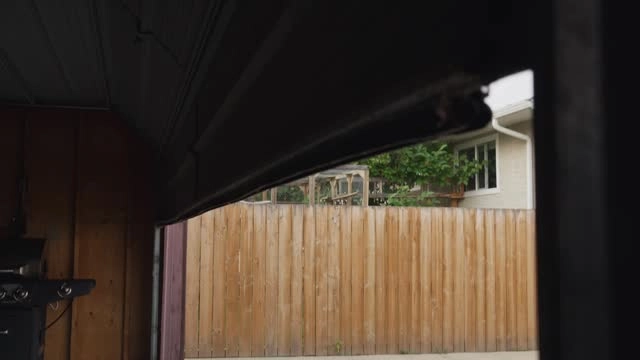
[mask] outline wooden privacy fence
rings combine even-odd
[[[522,210],[497,210],[434,208],[361,207],[306,207],[302,205],[231,205],[207,213],[188,222],[186,309],[186,357],[212,357],[453,352],[470,351],[523,350],[537,348],[537,319],[535,299],[534,212]]]

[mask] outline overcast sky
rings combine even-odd
[[[494,112],[495,111],[508,105],[527,99],[533,98],[533,73],[530,69],[522,72],[505,77],[494,82],[489,85],[489,95],[485,100]]]

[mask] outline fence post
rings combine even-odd
[[[311,206],[315,205],[316,186],[315,179],[315,175],[311,175],[313,176],[309,176],[308,192],[309,204]]]
[[[364,170],[363,179],[363,188],[362,186],[363,191],[362,202],[362,206],[369,206],[369,198],[370,190],[369,185],[370,187],[369,180],[369,170],[368,168]]]

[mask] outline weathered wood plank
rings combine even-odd
[[[266,221],[267,242],[266,255],[266,280],[265,303],[265,333],[266,337],[265,342],[265,356],[277,356],[278,316],[278,277],[279,247],[278,228],[279,224],[278,217],[278,207],[274,205],[267,206]]]
[[[375,250],[376,232],[375,214],[372,207],[366,207],[363,209],[364,215],[364,283],[364,319],[363,323],[364,339],[364,354],[375,354],[376,335],[375,330],[376,311],[375,282],[376,258]]]
[[[225,262],[225,270],[226,278],[225,291],[226,289],[225,298],[226,307],[225,314],[225,351],[227,357],[238,357],[239,334],[240,330],[239,324],[240,320],[239,295],[240,291],[239,287],[240,283],[239,264],[240,234],[241,219],[239,213],[240,205],[234,205],[224,209],[227,217],[227,227],[228,227],[225,247],[226,251]]]
[[[410,229],[409,233],[410,245],[410,265],[411,269],[410,274],[410,327],[409,331],[410,335],[410,352],[416,354],[421,353],[421,326],[420,321],[421,313],[420,295],[421,291],[420,278],[420,266],[423,265],[419,262],[420,258],[420,208],[409,208],[409,217]]]
[[[292,237],[291,206],[279,206],[279,213],[278,240],[279,242],[278,251],[278,337],[277,351],[279,356],[286,356],[290,355],[291,349],[291,290],[292,250]]]
[[[465,263],[466,276],[465,283],[465,351],[470,352],[476,351],[477,347],[476,325],[477,317],[477,310],[476,303],[477,293],[476,291],[477,267],[475,223],[476,213],[475,209],[464,209]]]
[[[315,355],[316,353],[316,296],[316,285],[315,276],[316,272],[315,257],[316,242],[315,225],[315,206],[308,206],[304,208],[304,223],[303,227],[304,237],[304,276],[303,274],[304,288],[304,324],[303,355]]]
[[[214,272],[213,268],[214,262],[214,212],[207,212],[201,216],[200,232],[199,245],[200,243],[199,286],[200,290],[199,295],[198,319],[199,323],[198,339],[198,357],[213,356],[213,312],[214,284],[213,280],[214,276]]]
[[[517,241],[516,226],[516,218],[513,210],[506,210],[505,226],[506,238],[506,296],[507,306],[506,310],[507,329],[506,338],[507,350],[516,350],[517,346],[517,317],[516,308],[517,296],[516,292],[517,288],[516,246]]]
[[[381,207],[374,207],[375,223],[375,304],[376,317],[375,332],[376,339],[375,350],[376,354],[383,354],[387,353],[387,341],[386,314],[386,264],[386,254],[385,237],[388,236],[385,224],[386,222],[385,209]]]
[[[327,355],[329,347],[328,338],[328,329],[327,325],[328,319],[328,257],[327,253],[328,249],[328,212],[329,208],[325,206],[316,207],[316,248],[315,252],[316,258],[316,355]]]
[[[486,351],[491,352],[496,351],[496,268],[495,253],[496,249],[495,244],[495,210],[487,210],[485,214],[485,232],[486,266],[485,280],[486,292]]]
[[[303,323],[303,274],[304,270],[303,243],[303,232],[304,210],[304,206],[294,206],[292,209],[292,264],[291,289],[291,356],[298,356],[302,355],[303,345],[302,347]]]
[[[496,351],[503,351],[507,350],[507,343],[506,296],[507,279],[506,264],[506,242],[505,211],[497,211],[495,215],[495,235],[496,253],[495,251],[496,269]]]
[[[254,239],[253,208],[246,206],[240,206],[240,249],[239,253],[240,285],[240,291],[239,298],[240,302],[239,309],[240,313],[239,356],[244,357],[251,356],[251,338],[253,325],[251,316],[252,314],[252,284],[253,280],[252,263],[253,256],[252,251]]]
[[[351,260],[352,284],[352,334],[351,355],[360,355],[364,354],[364,331],[363,327],[364,315],[364,302],[363,298],[364,294],[364,253],[365,249],[364,242],[364,219],[362,207],[352,207],[352,226],[351,230],[352,236],[352,256]]]
[[[421,294],[420,295],[422,300],[421,305],[420,319],[421,329],[421,349],[422,353],[430,353],[432,349],[432,331],[431,327],[432,305],[431,297],[432,269],[431,265],[432,259],[432,209],[428,208],[423,208],[420,212],[420,264],[422,264],[420,271]]]
[[[432,272],[432,290],[431,294],[432,304],[431,328],[432,344],[432,352],[438,353],[443,352],[443,260],[443,208],[434,208],[432,211],[432,218],[431,231],[432,237],[431,242],[432,256],[431,260]]]
[[[527,292],[528,288],[527,283],[527,217],[525,210],[518,210],[516,216],[516,270],[515,274],[516,278],[516,312],[517,334],[517,350],[526,350],[528,347],[528,335],[527,330],[528,326],[527,313]]]
[[[226,355],[225,335],[225,323],[226,303],[225,299],[226,295],[225,289],[226,277],[226,256],[227,238],[228,234],[227,229],[227,217],[225,208],[220,208],[213,211],[214,220],[213,221],[213,278],[209,286],[213,287],[212,329],[213,345],[212,356],[217,357],[222,357]]]
[[[466,272],[465,265],[466,261],[465,258],[464,213],[463,209],[454,209],[454,238],[452,239],[454,248],[454,282],[453,286],[454,290],[454,324],[453,328],[454,338],[454,352],[463,352],[465,348],[465,286]]]
[[[187,222],[187,255],[185,301],[186,301],[185,314],[185,357],[198,357],[199,342],[199,320],[200,278],[201,260],[200,256],[201,244],[200,240],[202,216],[190,218]]]
[[[328,247],[328,306],[327,331],[329,344],[335,344],[329,347],[328,353],[332,355],[337,355],[342,353],[342,347],[334,345],[341,343],[340,328],[340,296],[341,292],[340,273],[340,222],[340,207],[333,206],[329,208],[328,229],[329,235],[327,247]]]
[[[398,276],[398,325],[399,351],[402,353],[409,353],[411,349],[411,340],[410,331],[411,323],[410,319],[411,303],[410,285],[411,279],[411,251],[410,226],[409,209],[402,206],[399,210],[399,224],[398,257],[397,261],[399,265]]]
[[[351,325],[352,320],[351,313],[352,312],[351,289],[352,284],[351,271],[352,236],[351,231],[352,224],[351,207],[340,207],[340,283],[342,287],[341,295],[340,310],[341,318],[340,333],[342,344],[342,354],[347,355],[351,355],[351,346],[352,342]]]
[[[486,352],[486,308],[485,297],[486,293],[485,280],[486,259],[485,258],[485,221],[484,217],[485,211],[481,210],[477,210],[476,213],[475,235],[476,241],[476,282],[476,313],[477,317],[476,322],[476,351]]]
[[[536,228],[535,215],[535,211],[528,211],[527,214],[527,308],[528,312],[527,316],[528,348],[530,350],[538,349],[537,298],[536,253],[536,239],[535,234]]]
[[[253,207],[253,220],[254,234],[252,252],[253,257],[252,268],[253,281],[252,284],[252,310],[251,314],[252,322],[251,347],[251,356],[256,357],[265,356],[266,336],[267,329],[265,308],[266,274],[266,263],[267,259],[266,252],[267,233],[266,220],[266,206],[260,205]]]
[[[454,351],[454,297],[454,249],[455,237],[454,233],[455,217],[454,209],[450,208],[444,210],[443,225],[443,263],[444,267],[443,282],[443,351],[446,353]]]

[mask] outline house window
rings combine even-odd
[[[497,189],[497,175],[496,152],[496,140],[491,140],[460,148],[458,151],[458,156],[464,156],[468,159],[475,159],[485,164],[481,171],[470,178],[466,186],[465,191],[474,191],[490,189]]]

